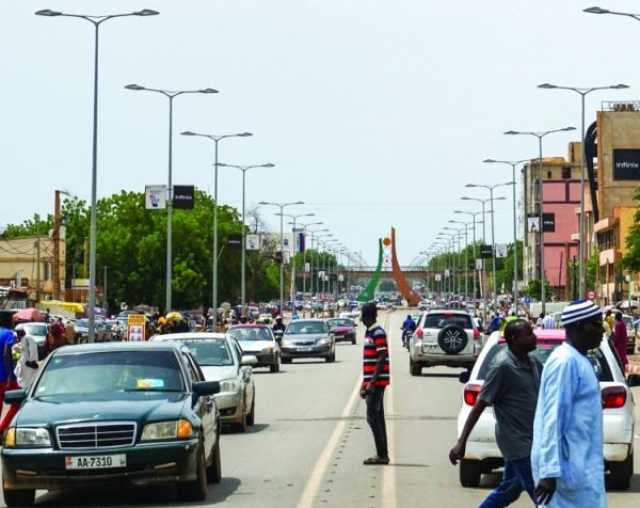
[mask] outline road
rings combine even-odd
[[[448,452],[456,437],[456,418],[460,403],[460,385],[457,379],[458,371],[446,368],[425,370],[421,378],[409,376],[407,353],[400,347],[399,330],[404,313],[396,312],[380,316],[379,322],[387,327],[391,336],[392,385],[386,396],[387,417],[392,465],[385,467],[365,467],[360,462],[374,453],[372,438],[364,417],[365,406],[357,394],[360,376],[361,345],[339,344],[335,364],[312,361],[284,365],[281,374],[272,374],[262,369],[255,371],[257,392],[256,425],[248,434],[225,433],[222,440],[223,482],[211,487],[207,501],[195,506],[223,506],[231,508],[282,508],[341,507],[388,508],[421,506],[464,507],[477,506],[497,482],[499,477],[486,477],[480,489],[463,489],[458,482],[457,469],[448,463]],[[171,488],[120,492],[79,492],[44,494],[37,499],[40,506],[105,506],[180,507]],[[636,475],[630,492],[609,493],[609,502],[612,507],[637,507],[640,502],[640,476]],[[531,507],[531,502],[522,497],[514,507]],[[640,471],[640,454],[636,454],[636,471]],[[360,341],[364,329],[360,324]]]

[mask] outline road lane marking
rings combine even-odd
[[[382,497],[382,503],[385,508],[395,508],[397,504],[396,491],[396,467],[384,467],[383,472]],[[395,424],[393,419],[387,419],[387,427],[388,447],[389,453],[392,463],[396,460],[395,451]],[[390,414],[395,414],[394,403],[394,395],[393,384],[388,389],[388,406]]]
[[[352,414],[356,404],[360,395],[361,383],[361,378],[358,377],[351,395],[341,414],[341,418],[334,429],[327,443],[315,465],[297,505],[297,508],[311,508],[315,499],[317,496],[323,479],[330,463],[336,451],[340,438],[343,434],[348,421],[348,416]]]

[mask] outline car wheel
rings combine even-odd
[[[351,341],[352,345],[355,345],[356,343],[356,338],[354,337]]]
[[[455,325],[447,325],[438,333],[438,344],[443,351],[448,354],[457,354],[464,350],[468,342],[468,335],[462,327]]]
[[[606,486],[607,489],[618,490],[629,490],[631,480],[634,471],[633,462],[633,452],[622,462],[609,462],[608,464],[609,474],[605,476]]]
[[[421,365],[416,363],[412,360],[410,360],[410,374],[413,376],[421,376],[422,372],[422,367]]]
[[[220,483],[222,478],[221,454],[220,449],[220,440],[219,437],[212,454],[212,461],[211,465],[207,469],[207,479],[209,483]]]
[[[240,419],[235,425],[235,429],[237,432],[244,433],[248,430],[247,423],[247,418],[245,414],[245,409],[244,402],[240,414]]]
[[[204,451],[201,444],[198,460],[196,476],[196,480],[188,482],[180,483],[178,486],[178,495],[181,500],[194,502],[204,500],[208,494],[207,471],[205,456]]]
[[[482,465],[480,461],[463,459],[460,463],[459,470],[459,476],[460,482],[463,487],[478,487],[480,483],[482,471]]]
[[[327,363],[331,363],[335,362],[335,352],[333,352],[333,353],[326,357],[325,356],[325,360]]]
[[[4,490],[3,494],[5,502],[8,508],[15,507],[29,507],[34,506],[35,502],[35,490],[31,489],[32,490]]]
[[[282,358],[282,363],[285,364],[291,364],[292,361],[291,358]]]
[[[254,393],[251,409],[249,413],[246,417],[246,422],[247,426],[253,426],[255,423],[255,390]]]

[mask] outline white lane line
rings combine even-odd
[[[344,431],[347,424],[347,417],[351,415],[358,400],[361,387],[361,378],[358,377],[351,395],[341,414],[341,418],[334,429],[327,443],[315,465],[297,505],[297,508],[311,508],[317,496],[330,462],[334,455],[340,439]]]
[[[382,505],[386,508],[395,508],[397,504],[396,491],[396,468],[387,466],[383,470],[382,501]],[[395,421],[392,419],[387,421],[387,430],[389,454],[391,459],[391,464],[395,460],[397,460],[395,452]],[[394,395],[393,384],[387,389],[388,395],[388,406],[390,414],[395,414],[394,403]]]

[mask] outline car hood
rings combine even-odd
[[[266,341],[256,341],[253,340],[249,341],[238,341],[244,353],[259,352],[268,347],[273,347],[272,341],[264,340]]]
[[[226,379],[233,378],[237,376],[237,367],[234,365],[230,366],[200,366],[206,380],[209,381],[221,381]]]
[[[139,392],[117,394],[101,395],[91,396],[78,394],[38,399],[29,399],[20,410],[16,418],[17,426],[44,426],[75,423],[90,421],[130,421],[134,420],[141,424],[148,421],[156,421],[177,419],[184,414],[185,405],[190,404],[190,395],[183,393],[164,393]]]
[[[329,334],[325,333],[319,334],[285,334],[282,339],[288,341],[314,342],[320,339],[327,338]]]

